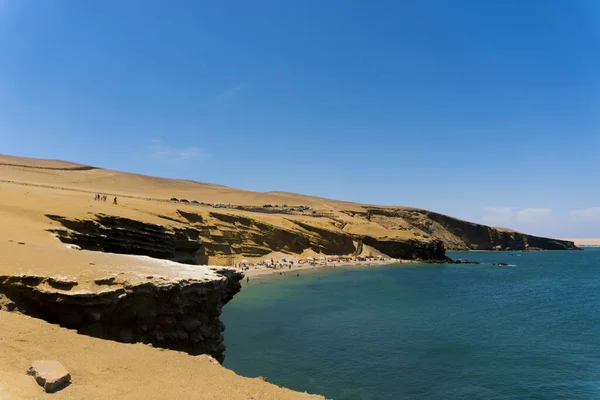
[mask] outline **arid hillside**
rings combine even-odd
[[[209,246],[199,240],[198,229],[193,227],[203,217],[199,214],[186,214],[168,202],[132,196],[125,188],[139,182],[158,192],[166,182],[150,178],[112,172],[61,162],[1,157],[0,173],[0,324],[2,328],[0,366],[0,399],[35,399],[49,396],[26,372],[32,361],[40,359],[58,360],[71,372],[72,384],[51,396],[60,399],[108,398],[149,399],[196,399],[201,392],[203,398],[226,399],[289,399],[322,398],[288,390],[258,379],[240,377],[218,364],[224,359],[223,325],[219,318],[223,307],[241,289],[242,272],[217,266],[191,265],[208,259],[196,255],[197,250]],[[106,201],[95,200],[90,190],[95,183],[112,197]],[[73,237],[74,246],[60,240],[69,241],[65,236]],[[113,195],[118,195],[118,205],[113,204]]]
[[[136,398],[195,398],[198,389],[210,394],[210,398],[313,398],[259,380],[240,377],[218,365],[226,355],[222,332],[225,328],[219,318],[223,307],[241,289],[242,269],[225,268],[245,260],[258,261],[270,258],[307,259],[318,256],[387,255],[396,258],[437,262],[448,261],[445,249],[575,249],[572,242],[541,238],[463,221],[425,210],[403,207],[379,207],[280,192],[259,193],[188,181],[156,178],[63,162],[0,156],[0,323],[5,328],[0,363],[0,398],[27,399],[45,396],[26,370],[33,359],[57,359],[71,369],[73,384],[53,396],[66,399],[117,397]],[[176,350],[170,353],[157,348]]]
[[[0,204],[0,211],[14,218],[20,214],[39,224],[38,233],[52,231],[65,243],[75,244],[85,249],[127,254],[147,255],[186,263],[224,265],[233,264],[245,258],[255,260],[284,254],[306,256],[319,255],[385,254],[395,258],[434,260],[444,260],[445,249],[512,250],[537,249],[574,249],[573,242],[535,237],[513,231],[471,223],[429,211],[406,207],[381,207],[280,192],[261,193],[190,181],[158,178],[96,168],[66,162],[0,156],[0,183],[3,194]],[[107,195],[109,201],[101,202],[93,200],[96,193]],[[118,205],[112,204],[114,197],[118,197]]]

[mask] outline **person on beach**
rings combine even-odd
[[[249,283],[249,278],[248,276],[246,280],[247,284]]]
[[[114,197],[114,203],[116,206],[117,202],[117,197]]]

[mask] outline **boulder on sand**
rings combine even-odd
[[[37,360],[32,362],[32,366],[28,369],[27,374],[33,376],[38,384],[43,387],[46,392],[51,393],[61,388],[69,383],[71,378],[70,374],[60,362],[53,360]]]

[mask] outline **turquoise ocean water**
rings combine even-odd
[[[450,253],[451,257],[482,261],[480,265],[394,266],[363,268],[341,268],[286,277],[251,281],[224,309],[226,355],[225,366],[245,376],[264,376],[270,382],[297,390],[323,394],[332,399],[600,399],[600,249],[589,248],[580,252],[488,252]],[[493,262],[511,263],[516,267],[491,266]]]

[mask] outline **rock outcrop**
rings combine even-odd
[[[10,275],[0,276],[0,308],[29,315],[76,330],[82,334],[129,343],[140,342],[160,347],[183,351],[193,354],[208,354],[223,362],[225,349],[222,333],[224,326],[219,319],[223,306],[241,289],[242,273],[229,269],[217,269],[204,279],[167,279],[153,276],[119,275],[96,280],[95,285],[85,290],[57,289],[54,284],[55,278],[32,275]]]
[[[361,238],[364,243],[393,258],[429,261],[451,261],[445,254],[445,250],[444,243],[440,240],[435,239],[429,240],[418,240],[414,239],[402,240],[393,240],[377,239],[366,236]]]
[[[52,393],[64,387],[70,383],[71,378],[70,374],[64,366],[59,362],[55,360],[35,360],[31,365],[27,372],[27,374],[32,376],[40,386],[42,386],[47,393]]]

